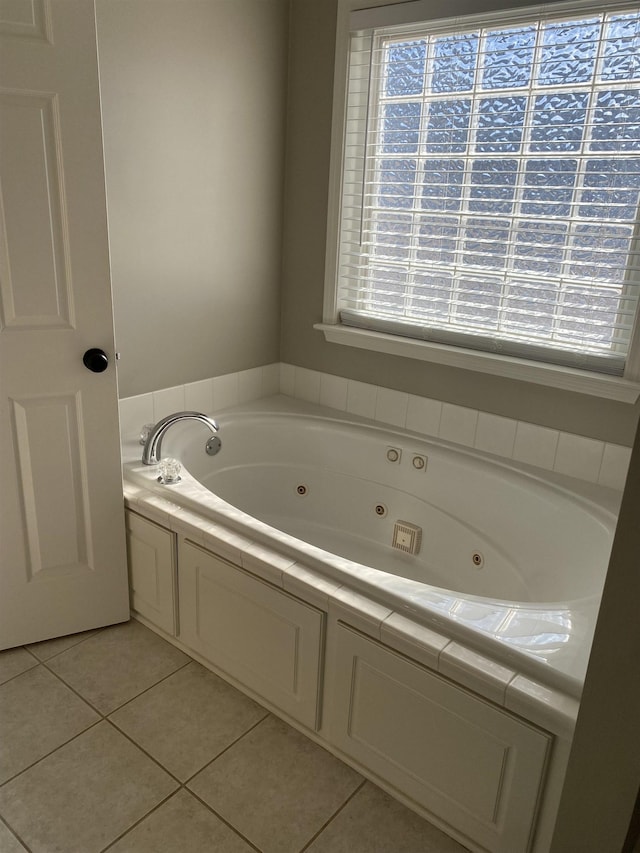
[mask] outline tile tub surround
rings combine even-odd
[[[22,733],[12,747],[13,773],[0,787],[0,850],[7,853],[50,853],[55,850],[77,853],[198,853],[214,849],[223,853],[299,853],[303,850],[361,853],[393,849],[397,853],[466,853],[463,847],[399,803],[187,656],[176,658],[176,648],[136,622],[38,644],[38,658],[31,648],[0,653],[0,669],[6,674],[18,658],[31,663],[0,685],[3,722],[9,715]],[[136,693],[106,715],[92,704],[96,695],[109,698],[107,706],[123,699],[115,693],[109,662],[115,648],[130,651],[121,661],[123,678]],[[55,728],[47,702],[33,702],[26,681],[36,678],[57,696],[56,715],[79,721],[75,731]],[[271,759],[296,773],[263,773]],[[212,696],[223,697],[223,713],[217,714],[208,703]],[[154,673],[151,684],[139,676],[148,667]],[[300,778],[306,799],[297,797]],[[79,658],[79,648],[89,643],[88,652]],[[73,667],[63,665],[70,657],[74,648]],[[99,666],[91,676],[82,668]],[[224,775],[225,785],[215,784]]]
[[[154,422],[175,411],[190,409],[209,413],[278,393],[410,431],[426,437],[433,437],[533,466],[618,490],[623,489],[630,457],[630,448],[503,417],[480,411],[283,363],[273,363],[268,365],[119,400],[122,441],[136,437],[144,424]]]
[[[485,452],[616,489],[623,489],[630,456],[630,447],[603,442],[468,408],[282,363],[280,367],[280,393],[401,428],[429,437],[436,437],[462,446],[474,448]]]
[[[149,423],[155,423],[164,417],[177,411],[193,410],[211,414],[217,410],[229,408],[241,403],[280,393],[280,381],[281,367],[279,362],[263,366],[152,392],[119,400],[121,435],[124,440],[138,436],[143,425]]]

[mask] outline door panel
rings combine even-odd
[[[39,575],[51,577],[57,572],[90,571],[95,565],[84,507],[88,502],[86,463],[79,440],[80,398],[57,396],[13,401],[15,432],[17,441],[19,474],[18,486],[24,512],[28,555],[27,576],[30,581]],[[50,512],[50,488],[54,484],[57,502],[66,509],[60,514]]]
[[[0,649],[125,620],[129,613],[118,429],[117,398],[94,7],[88,0],[0,0],[0,480]],[[109,355],[109,368],[102,374],[91,373],[81,364],[84,351],[97,346]]]
[[[54,96],[45,94],[5,94],[0,95],[0,172],[2,179],[0,214],[0,226],[5,235],[5,248],[2,259],[2,289],[1,294],[3,323],[7,328],[70,327],[69,297],[70,283],[66,259],[70,253],[62,225],[69,221],[63,206],[56,152],[61,148],[55,117],[56,105]],[[21,201],[26,196],[29,200],[28,206]],[[38,252],[33,251],[34,244],[38,246]]]
[[[0,35],[4,34],[47,41],[50,37],[50,18],[47,0],[0,0]]]

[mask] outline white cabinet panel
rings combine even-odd
[[[528,850],[547,754],[551,741],[550,736],[524,723],[422,667],[339,623],[335,625],[327,671],[328,691],[325,700],[325,718],[331,742],[432,813],[494,853],[524,853]]]
[[[268,585],[189,542],[182,542],[180,548],[179,598],[180,602],[180,639],[229,675],[310,728],[317,728],[318,704],[324,613]]]
[[[132,609],[168,633],[176,635],[176,612],[175,601],[176,573],[175,535],[171,532],[127,510],[126,516],[127,546],[129,566]]]

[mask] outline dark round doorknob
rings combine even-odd
[[[99,373],[105,371],[108,365],[108,356],[103,350],[96,348],[91,348],[86,351],[83,356],[83,363],[86,368],[93,372]]]

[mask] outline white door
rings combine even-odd
[[[117,398],[94,7],[92,0],[0,0],[0,649],[126,620],[129,613],[118,431]],[[109,361],[105,372],[92,372],[83,365],[83,354],[90,348],[103,349]]]

